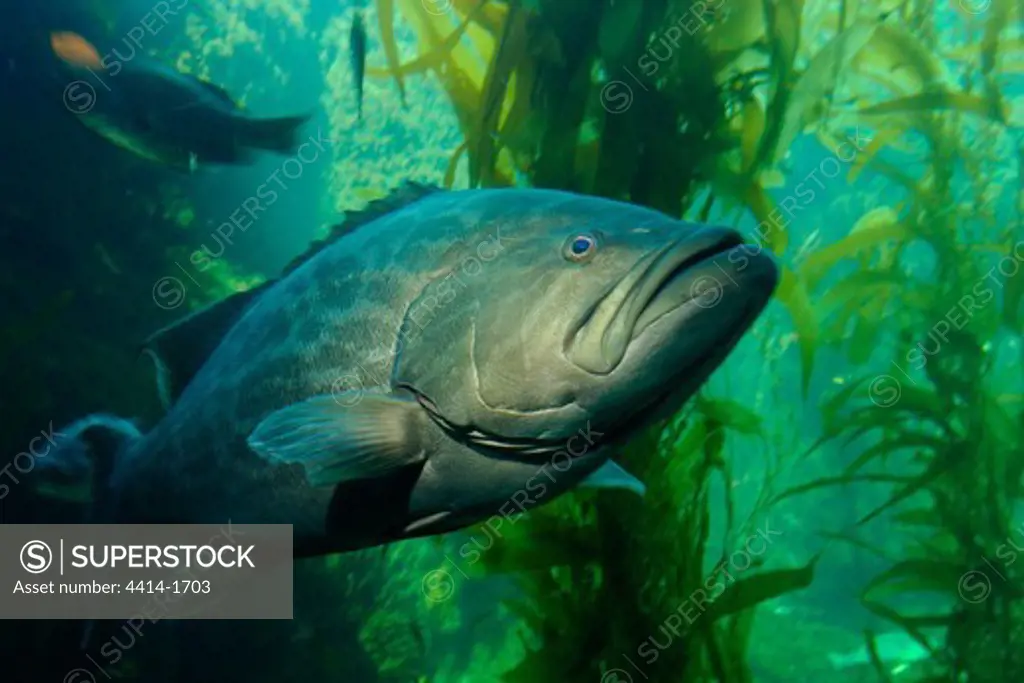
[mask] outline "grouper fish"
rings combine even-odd
[[[611,459],[616,449],[647,424],[678,409],[718,366],[766,305],[778,281],[774,259],[729,229],[679,221],[647,208],[596,197],[540,189],[494,189],[448,192],[410,183],[346,220],[274,280],[220,302],[152,335],[144,352],[156,361],[159,388],[168,406],[167,414],[145,435],[131,421],[104,414],[88,417],[60,430],[65,439],[38,468],[60,479],[91,482],[90,521],[125,523],[292,523],[296,557],[341,552],[456,530],[484,520],[510,504],[528,511],[579,485],[642,491],[644,486]]]

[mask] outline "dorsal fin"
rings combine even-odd
[[[266,282],[250,290],[236,294],[219,301],[159,330],[148,337],[143,344],[141,354],[149,356],[156,366],[158,393],[165,409],[172,404],[213,352],[250,303],[273,282]]]
[[[343,220],[334,226],[325,238],[312,242],[304,253],[292,260],[285,268],[282,275],[289,273],[311,258],[317,253],[342,237],[352,232],[359,227],[369,223],[387,214],[403,208],[432,194],[446,191],[439,187],[410,181],[406,181],[387,195],[369,202],[366,207],[358,211],[346,212]]]
[[[158,389],[162,403],[166,409],[174,402],[250,304],[269,287],[320,251],[357,228],[434,193],[444,191],[437,187],[407,181],[385,197],[372,201],[363,210],[346,213],[343,221],[333,227],[328,236],[311,244],[308,250],[288,264],[279,278],[268,281],[250,290],[233,295],[196,312],[156,332],[146,339],[141,350],[143,354],[150,356],[156,365]]]
[[[233,109],[240,109],[239,105],[225,89],[217,85],[194,76],[191,76],[194,82],[204,87],[209,92],[213,94]]]

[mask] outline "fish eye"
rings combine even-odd
[[[597,240],[592,234],[582,233],[570,237],[566,242],[563,252],[566,259],[573,262],[580,263],[590,260],[596,252],[597,248]]]

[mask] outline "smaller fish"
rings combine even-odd
[[[198,165],[210,163],[229,164],[250,162],[255,149],[289,155],[298,145],[298,131],[308,120],[309,114],[272,118],[257,118],[244,111],[223,88],[141,55],[128,62],[107,62],[93,45],[80,35],[69,32],[52,32],[49,45],[69,77],[81,80],[101,79],[105,87],[98,93],[79,90],[74,100],[76,119],[108,141],[141,157],[183,170],[194,171]]]
[[[350,57],[357,98],[357,116],[360,121],[362,117],[363,85],[365,72],[366,50],[366,32],[361,10],[355,10],[349,40]]]

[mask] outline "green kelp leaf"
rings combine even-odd
[[[983,399],[984,425],[988,438],[994,443],[998,443],[1006,451],[1010,453],[1017,452],[1021,449],[1021,444],[1024,439],[1024,431],[1020,419],[1014,417],[996,400],[987,397]]]
[[[724,438],[716,454],[717,462],[717,466],[721,472],[724,483],[724,493],[726,513],[726,529],[730,529],[734,528],[735,518],[735,504],[733,492],[733,478],[732,469],[726,459],[722,454],[724,447]]]
[[[849,362],[854,365],[866,365],[876,349],[876,339],[883,321],[883,317],[871,315],[870,309],[878,305],[879,300],[865,302],[860,315],[855,320],[847,347],[847,354]]]
[[[768,230],[760,235],[768,249],[775,255],[781,257],[788,246],[789,240],[789,235],[785,227],[779,225],[772,217],[778,214],[778,210],[773,200],[765,191],[757,179],[747,181],[742,193],[742,197],[754,216],[759,226],[768,226]]]
[[[938,512],[933,508],[914,508],[916,509],[904,510],[894,515],[893,519],[897,522],[903,525],[917,527],[926,527],[935,528],[941,526],[938,516]]]
[[[919,386],[895,374],[891,376],[900,382],[899,396],[893,407],[896,411],[912,413],[917,419],[928,419],[944,424],[946,420],[948,407],[940,395],[933,388]]]
[[[404,83],[400,68],[399,48],[395,39],[394,24],[394,0],[380,0],[377,4],[377,10],[381,43],[384,51],[388,70],[393,76],[399,91],[401,102],[405,107],[405,90]]]
[[[1000,37],[1012,19],[1014,0],[994,0],[986,6],[986,20],[981,45],[980,58],[983,75],[987,76],[997,68]],[[986,79],[986,92],[994,91],[998,96],[998,87],[995,83],[995,79]],[[1018,21],[1024,20],[1024,15],[1018,17]],[[1005,35],[1008,40],[1009,35]]]
[[[831,313],[851,306],[860,307],[861,302],[876,300],[880,297],[895,301],[897,293],[901,292],[903,287],[907,287],[906,279],[902,275],[868,270],[861,270],[849,275],[844,279],[828,288],[819,298],[818,307],[822,312],[822,317],[826,317]]]
[[[516,5],[511,5],[508,16],[490,61],[482,87],[479,112],[473,139],[467,146],[469,162],[470,187],[494,185],[498,148],[493,133],[498,130],[503,105],[513,71],[526,53],[529,40],[529,13]]]
[[[891,241],[904,239],[910,236],[910,232],[902,222],[896,222],[884,223],[852,232],[845,237],[834,243],[819,249],[807,256],[800,268],[801,273],[810,287],[816,286],[820,280],[834,265],[847,259],[856,258],[870,247],[879,248]]]
[[[870,600],[861,599],[861,604],[870,612],[897,625],[929,652],[932,658],[938,659],[939,655],[921,631],[922,628],[937,627],[941,628],[951,624],[952,616],[933,615],[910,617],[901,614],[887,605]]]
[[[777,494],[769,501],[768,505],[773,505],[787,498],[820,489],[841,486],[858,483],[904,483],[908,482],[908,477],[881,473],[873,473],[844,476],[823,477],[788,488]]]
[[[579,566],[586,563],[586,558],[597,557],[599,550],[593,536],[582,532],[576,535],[558,531],[543,532],[543,530],[534,528],[535,533],[530,535],[528,543],[510,541],[504,538],[494,538],[478,528],[474,535],[483,547],[479,548],[471,541],[463,546],[479,554],[484,560],[487,573],[492,574],[544,571],[557,566]]]
[[[848,331],[850,327],[860,314],[860,301],[846,301],[836,308],[827,311],[823,310],[819,317],[821,321],[821,340],[824,345],[840,347],[848,343]]]
[[[1024,298],[1024,278],[1016,277],[1006,280],[1003,296],[1002,320],[1011,329],[1020,334],[1023,330],[1020,319],[1021,303]]]
[[[934,459],[926,471],[906,482],[904,486],[896,492],[884,503],[857,521],[856,526],[862,526],[884,512],[906,500],[915,494],[923,490],[948,471],[956,462],[958,449],[954,446],[950,446],[947,451]]]
[[[420,55],[408,62],[398,65],[397,71],[393,72],[390,65],[385,69],[366,66],[365,75],[375,77],[388,77],[394,75],[397,81],[403,76],[417,75],[433,70],[440,71],[445,68],[445,60],[450,59],[453,51],[469,28],[479,19],[487,5],[487,0],[479,0],[455,30],[445,36],[444,40],[438,43],[429,51]]]
[[[946,446],[947,443],[935,437],[922,434],[904,433],[890,438],[885,438],[878,443],[866,449],[852,462],[844,470],[844,474],[853,474],[877,458],[889,454],[906,449],[919,448],[925,448],[937,450]]]
[[[762,435],[762,421],[761,417],[738,402],[727,399],[714,399],[699,397],[696,402],[698,410],[709,419],[743,434],[758,436]]]
[[[667,469],[673,469],[674,464],[683,467],[687,472],[693,470],[695,466],[693,460],[696,456],[698,462],[709,466],[715,464],[707,460],[706,453],[709,448],[714,449],[716,444],[724,443],[724,427],[707,420],[700,420],[694,422],[690,428],[686,429],[682,437],[677,439],[671,452],[685,457],[683,458],[672,458]],[[645,451],[637,454],[648,459],[650,451]],[[620,461],[621,465],[628,466],[628,461],[624,462]]]
[[[888,683],[892,680],[877,650],[875,635],[871,630],[865,629],[864,633],[865,641],[870,663],[874,669],[876,674],[883,683]]]
[[[910,284],[905,276],[899,273],[868,269],[857,271],[829,287],[827,291],[821,297],[820,307],[824,310],[832,310],[848,302],[875,298],[880,296],[891,298],[892,292],[899,291]]]
[[[783,265],[781,279],[775,296],[789,311],[797,335],[801,358],[802,374],[802,391],[806,399],[813,368],[814,356],[818,345],[819,331],[818,319],[807,290],[799,277]]]
[[[453,187],[455,178],[458,168],[458,164],[467,148],[467,142],[462,142],[451,156],[443,180],[443,188],[450,189]]]
[[[886,560],[892,561],[891,556],[881,547],[870,543],[851,532],[841,531],[822,531],[817,534],[831,541],[840,541],[864,550]]]
[[[812,56],[793,87],[791,101],[782,110],[782,121],[771,159],[776,161],[781,160],[802,131],[818,121],[825,112],[821,104],[829,98],[836,88],[836,74],[843,73],[854,57],[871,39],[878,24],[878,20],[864,20],[855,23],[833,38]]]
[[[635,51],[634,44],[637,28],[644,8],[642,2],[617,2],[613,0],[604,0],[603,14],[601,20],[598,38],[598,43],[604,64],[619,64],[634,55]],[[599,3],[594,2],[592,6],[596,11]]]
[[[722,641],[728,642],[726,638],[719,638],[717,633],[711,628],[706,628],[705,631],[706,654],[715,680],[722,681],[735,680],[735,676],[731,675],[727,662],[731,662],[735,667],[736,663],[723,652]],[[711,625],[713,622],[709,620],[704,624]]]
[[[707,611],[709,623],[730,615],[742,612],[768,600],[808,587],[813,580],[815,565],[821,555],[815,555],[806,565],[796,568],[768,571],[749,577],[741,579],[728,586],[720,597],[711,603]]]
[[[904,590],[917,592],[921,591],[947,593],[956,586],[963,574],[963,568],[956,564],[929,559],[906,559],[898,562],[888,569],[875,576],[862,590],[861,597],[865,599],[872,593],[887,588],[892,584],[898,582]]]
[[[771,55],[770,64],[774,92],[767,106],[765,132],[761,139],[754,167],[760,168],[781,158],[788,149],[792,139],[779,139],[787,130],[787,116],[791,108],[792,86],[795,76],[794,65],[799,44],[802,1],[780,2],[762,0],[761,7],[765,17],[767,45]],[[751,6],[750,11],[757,11]]]
[[[889,428],[903,432],[911,428],[911,423],[929,422],[943,429],[945,425],[946,407],[937,392],[929,388],[920,388],[893,375],[883,373],[852,380],[838,393],[822,405],[823,436],[830,439],[845,434],[844,444],[848,444],[874,430]],[[839,411],[844,402],[852,404],[851,397],[857,394],[869,400],[865,404],[846,412]]]
[[[911,112],[916,113],[940,110],[953,111],[986,117],[997,123],[1005,123],[1007,113],[1003,107],[993,106],[993,102],[988,98],[961,92],[942,90],[932,90],[888,101],[862,109],[857,113],[861,116],[888,115],[896,113]]]
[[[851,403],[851,399],[856,391],[862,388],[863,385],[872,378],[869,376],[863,376],[852,380],[844,385],[833,394],[823,399],[819,404],[819,409],[821,413],[823,423],[827,425],[835,425],[839,420],[841,410]]]
[[[706,436],[702,445],[704,460],[708,467],[721,469],[724,464],[722,453],[724,452],[726,431],[723,425],[718,421],[714,419],[705,419],[705,432]]]

